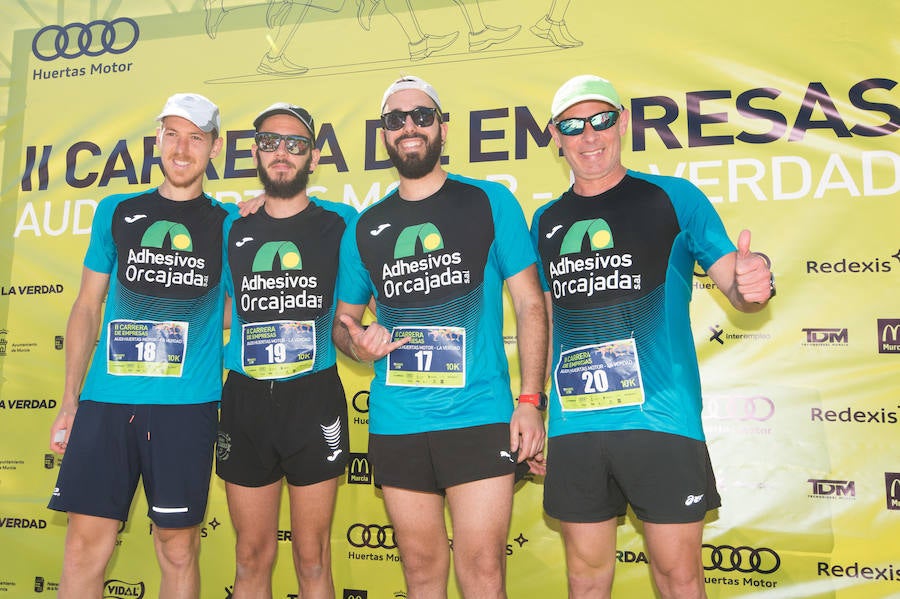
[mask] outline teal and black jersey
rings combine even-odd
[[[232,299],[231,333],[225,352],[225,367],[254,378],[284,380],[327,369],[335,364],[336,354],[331,335],[335,306],[334,298],[341,238],[349,222],[357,215],[351,206],[310,197],[310,203],[302,212],[287,218],[273,218],[263,210],[234,221],[226,230],[227,260],[225,269],[226,291]]]
[[[503,316],[502,293],[503,281],[537,262],[521,208],[509,190],[500,184],[451,175],[434,195],[418,201],[405,201],[395,191],[361,213],[345,234],[342,244],[338,299],[351,304],[366,304],[374,295],[378,321],[397,338],[407,336],[411,341],[375,364],[375,377],[371,386],[369,430],[377,434],[405,434],[508,422],[512,412],[512,397],[502,331]]]
[[[671,433],[702,440],[700,379],[689,318],[694,263],[706,269],[735,248],[711,203],[698,188],[684,179],[629,172],[617,186],[595,197],[580,197],[571,189],[535,212],[531,229],[532,239],[540,257],[542,286],[551,296],[553,308],[552,336],[553,352],[549,436],[594,431],[639,429]]]
[[[236,207],[221,203],[205,195],[186,201],[166,200],[154,189],[142,193],[108,196],[98,206],[84,263],[85,268],[110,275],[110,283],[99,340],[81,395],[82,399],[113,403],[138,404],[186,404],[219,401],[222,381],[222,321],[224,294],[222,280],[224,223],[237,215]]]

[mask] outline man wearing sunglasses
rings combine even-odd
[[[505,598],[504,566],[516,464],[542,452],[544,433],[542,414],[547,324],[536,268],[522,210],[513,195],[503,185],[446,173],[439,163],[448,129],[436,90],[423,80],[409,76],[391,83],[381,100],[382,140],[401,180],[398,189],[361,213],[342,241],[335,342],[341,350],[361,361],[374,361],[375,376],[370,389],[369,458],[395,532],[410,598],[446,598],[451,553],[444,518],[445,498],[451,514],[453,558],[459,586],[464,597]],[[502,330],[502,286],[507,282],[516,314],[522,394],[514,410]],[[377,321],[364,328],[359,322],[372,297]]]
[[[347,224],[357,212],[350,206],[326,201],[307,194],[307,183],[319,160],[313,119],[304,108],[286,103],[269,105],[254,121],[255,143],[250,150],[265,192],[263,208],[238,220],[226,229],[227,257],[224,279],[230,302],[230,338],[225,350],[225,365],[229,370],[223,391],[216,457],[216,473],[224,480],[231,518],[237,533],[234,597],[271,597],[282,483],[286,479],[289,497],[294,565],[300,593],[304,598],[333,599],[334,589],[331,571],[330,533],[338,479],[344,471],[348,456],[347,407],[343,388],[336,369],[336,351],[330,337],[335,306],[333,299],[340,241]]]
[[[617,518],[625,514],[627,503],[642,521],[653,579],[662,598],[705,598],[701,547],[704,516],[720,505],[701,422],[701,400],[698,366],[688,317],[694,262],[698,262],[737,310],[753,313],[763,308],[775,291],[767,257],[750,252],[750,231],[741,232],[736,249],[708,198],[687,180],[628,171],[621,163],[621,139],[626,133],[629,115],[612,84],[598,76],[582,75],[565,82],[553,98],[551,133],[575,176],[572,187],[555,200],[538,209],[532,221],[532,239],[541,259],[541,279],[552,324],[551,393],[544,509],[560,522],[566,550],[570,597],[609,597],[614,574]]]

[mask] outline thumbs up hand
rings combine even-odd
[[[737,290],[744,302],[751,303],[765,303],[774,293],[774,285],[769,261],[764,255],[750,251],[751,235],[750,231],[745,229],[739,235],[737,245],[737,253],[735,263],[735,282]]]

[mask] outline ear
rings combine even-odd
[[[620,114],[618,120],[616,124],[618,128],[620,136],[621,137],[626,134],[630,118],[630,113],[627,109],[623,109]]]
[[[555,124],[551,122],[548,126],[552,137],[558,149],[562,149],[562,146],[560,138],[560,134]]]
[[[311,158],[307,170],[310,174],[314,171],[318,164],[321,154],[319,149],[314,148],[311,152]]]
[[[224,143],[223,138],[219,137],[213,141],[212,147],[210,153],[210,159],[214,159],[221,151]]]

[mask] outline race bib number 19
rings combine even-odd
[[[112,375],[131,376],[181,377],[185,363],[189,322],[164,322],[121,320],[111,320],[108,325],[107,348],[107,372]]]
[[[315,362],[316,334],[314,321],[272,321],[244,324],[242,328],[242,361],[245,374],[256,379],[270,379],[290,377],[311,370]]]
[[[636,348],[633,338],[596,345],[584,346],[562,352],[554,373],[556,385],[563,411],[597,410],[624,406],[639,405],[644,402],[644,393]]]

